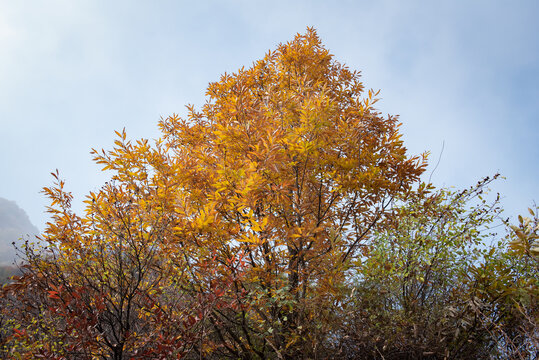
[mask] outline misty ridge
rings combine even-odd
[[[32,224],[25,211],[22,209],[13,201],[8,200],[4,198],[0,198],[0,266],[7,266],[12,265],[16,257],[15,247],[13,246],[13,242],[15,242],[19,248],[26,239],[34,239],[39,233],[37,227]]]

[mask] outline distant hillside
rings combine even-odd
[[[5,265],[7,266],[0,266],[0,286],[4,284],[9,281],[9,280],[12,276],[16,275],[20,276],[22,274],[21,273],[20,269],[14,266],[9,266]]]
[[[20,241],[21,238],[27,239],[29,235],[32,238],[39,233],[38,229],[31,223],[25,211],[14,202],[0,197],[0,265],[10,265],[13,261],[15,257],[15,252],[12,244],[15,240],[19,245],[23,242]]]

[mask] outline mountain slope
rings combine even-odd
[[[15,250],[12,244],[15,241],[19,247],[22,243],[21,238],[26,239],[29,237],[31,239],[39,233],[38,229],[31,223],[25,211],[14,202],[0,197],[0,265],[8,265],[12,263],[15,257]]]

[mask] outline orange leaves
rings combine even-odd
[[[48,291],[48,297],[52,299],[56,299],[60,300],[60,296],[59,296],[63,290],[63,286],[61,284],[58,288],[53,284],[51,284],[51,290]]]
[[[199,231],[205,231],[209,225],[211,225],[215,220],[215,212],[213,207],[210,203],[203,207],[205,208],[200,209],[198,214],[195,219],[193,224],[195,229]]]
[[[129,141],[125,129],[117,132],[112,150],[92,151],[95,161],[111,174],[111,180],[85,198],[86,212],[81,218],[70,211],[71,198],[56,172],[54,186],[43,190],[51,200],[54,217],[46,232],[54,256],[34,265],[57,282],[86,289],[84,294],[72,302],[79,321],[91,318],[95,326],[86,332],[73,329],[75,336],[98,348],[123,341],[124,347],[143,348],[153,356],[153,349],[191,349],[193,344],[226,357],[239,358],[242,352],[259,347],[257,357],[272,357],[273,350],[295,359],[308,332],[320,337],[320,330],[310,324],[322,310],[328,313],[335,308],[351,260],[366,255],[361,246],[384,218],[392,199],[399,198],[424,170],[424,164],[406,154],[395,117],[383,117],[373,109],[379,92],[364,91],[358,74],[334,60],[313,29],[280,46],[254,65],[223,76],[207,88],[208,101],[199,111],[190,106],[185,120],[174,114],[158,123],[163,136],[153,142],[144,139]],[[48,288],[48,301],[58,301],[60,291]],[[274,348],[267,348],[267,336],[275,336]]]

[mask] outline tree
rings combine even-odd
[[[414,197],[396,209],[398,215],[394,222],[373,236],[368,257],[358,266],[353,284],[354,294],[348,298],[347,310],[350,315],[339,338],[344,340],[340,347],[353,358],[361,354],[370,354],[374,357],[382,356],[387,359],[449,358],[500,359],[531,359],[538,349],[537,313],[539,259],[506,250],[512,235],[502,240],[494,232],[501,212],[499,196],[488,202],[486,198],[487,186],[499,176],[492,178],[485,178],[475,186],[462,191],[439,190],[429,195]],[[530,229],[538,225],[536,221],[528,220],[527,225]],[[529,230],[527,239],[534,239]],[[485,246],[488,241],[494,241],[493,245]]]
[[[294,358],[305,351],[304,342],[317,343],[319,334],[330,330],[320,322],[321,332],[311,328],[323,308],[328,315],[338,304],[339,290],[348,266],[358,254],[367,236],[384,218],[393,199],[405,196],[424,169],[425,163],[416,157],[408,157],[398,132],[398,122],[392,117],[385,118],[372,109],[375,94],[371,91],[362,99],[363,89],[358,74],[337,63],[322,45],[313,30],[303,36],[299,36],[291,43],[283,45],[250,68],[222,78],[208,87],[209,100],[200,113],[191,108],[188,119],[169,118],[159,124],[164,133],[164,146],[171,155],[170,170],[181,183],[181,197],[188,205],[180,220],[181,237],[194,239],[202,247],[215,249],[218,258],[243,257],[248,265],[238,286],[250,293],[249,305],[263,310],[255,316],[243,311],[238,314],[212,314],[214,324],[227,324],[218,332],[238,349],[258,347],[260,355],[271,349]],[[228,319],[241,317],[239,333],[250,334],[242,337],[230,328]],[[114,158],[100,158],[109,166]],[[204,233],[204,237],[194,237],[192,233]]]
[[[52,219],[41,239],[47,244],[43,249],[27,248],[24,275],[3,290],[2,302],[12,318],[6,325],[5,350],[13,357],[133,359],[138,358],[255,358],[266,359],[329,358],[338,353],[357,358],[365,355],[362,340],[351,333],[363,323],[364,301],[374,297],[386,274],[375,270],[388,242],[404,247],[412,229],[400,224],[431,223],[462,208],[451,202],[446,207],[440,204],[448,195],[418,181],[426,165],[425,157],[408,156],[394,116],[383,116],[373,108],[378,93],[364,90],[359,74],[338,63],[322,45],[312,28],[247,68],[223,77],[207,89],[208,101],[199,112],[190,106],[186,120],[174,115],[159,122],[163,135],[152,144],[148,140],[128,141],[125,131],[119,133],[113,151],[94,151],[96,161],[113,174],[110,181],[86,199],[86,213],[80,216],[70,211],[71,196],[56,172],[54,186],[44,190],[51,200]],[[431,295],[452,291],[443,276],[450,270],[457,279],[460,257],[448,257],[448,245],[442,245],[443,265],[436,265],[425,279],[433,279]],[[452,216],[448,221],[472,234],[473,227],[482,221]],[[389,316],[414,312],[413,300],[405,296]],[[421,249],[412,264],[419,268],[433,247]],[[424,217],[415,219],[408,207],[425,208]],[[451,237],[435,234],[431,243]]]

